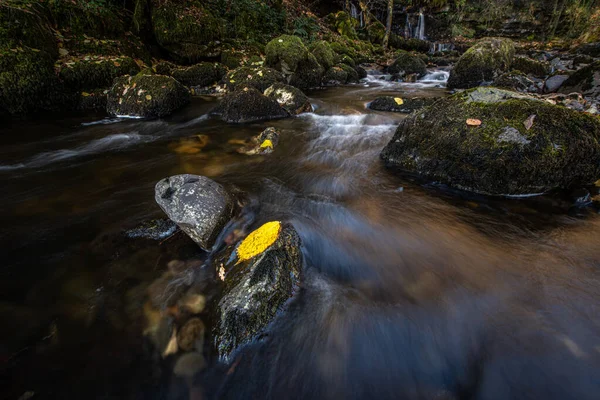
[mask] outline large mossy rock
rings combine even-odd
[[[247,87],[228,94],[222,99],[221,103],[213,113],[220,115],[225,122],[232,123],[243,123],[268,120],[285,118],[291,116],[285,109],[281,107],[277,101],[264,95],[255,88]]]
[[[410,113],[416,110],[420,109],[433,103],[438,99],[436,98],[403,98],[387,96],[383,96],[375,99],[375,100],[368,104],[368,108],[372,110],[391,112]]]
[[[298,88],[288,85],[278,83],[269,87],[264,93],[264,95],[277,101],[280,105],[282,107],[292,115],[296,115],[304,112],[308,112],[312,111],[312,106],[308,97]]]
[[[180,63],[187,64],[197,63],[208,57],[214,57],[220,55],[216,42],[222,39],[224,32],[224,21],[214,16],[208,8],[203,6],[202,2],[193,0],[188,2],[161,2],[157,1],[153,8],[152,15],[152,20],[154,35],[158,44],[175,60]]]
[[[366,29],[370,43],[382,45],[386,30],[385,26],[379,21],[375,20],[375,21],[368,25]]]
[[[347,82],[348,78],[348,73],[342,68],[338,66],[335,66],[326,71],[323,77],[322,82],[322,86],[333,86],[343,84]]]
[[[215,243],[219,234],[232,217],[233,209],[233,200],[223,186],[203,176],[191,175],[177,175],[159,181],[155,188],[155,200],[168,217],[174,222],[193,240],[204,250],[209,251]]]
[[[411,54],[407,52],[402,51],[398,56],[394,62],[387,68],[387,73],[403,76],[414,74],[416,74],[420,76],[424,76],[427,72],[426,65],[424,61],[419,57]]]
[[[283,35],[274,39],[268,43],[265,49],[266,57],[266,65],[279,71],[285,76],[288,83],[303,90],[320,86],[323,75],[325,71],[318,61],[315,55],[311,54],[299,37],[287,35]]]
[[[514,57],[511,67],[514,70],[516,70],[528,75],[531,75],[537,78],[544,78],[549,75],[551,69],[550,64],[546,62],[542,62],[525,57],[521,56],[516,56],[518,57]]]
[[[190,94],[188,89],[180,83],[171,77],[160,75],[138,75],[134,76],[125,76],[117,78],[108,94],[108,99],[107,110],[110,115],[151,118],[159,118],[167,116],[190,102]]]
[[[140,69],[136,62],[130,57],[108,57],[89,56],[82,58],[61,60],[57,65],[59,76],[67,88],[77,91],[88,91],[100,88],[107,88],[111,86],[115,78],[125,75],[134,75],[138,73]]]
[[[333,30],[338,32],[342,37],[352,40],[357,40],[358,36],[355,28],[358,26],[358,22],[353,19],[346,11],[340,11],[334,14],[330,14],[325,17],[325,21]]]
[[[328,42],[322,40],[314,43],[310,46],[309,51],[313,54],[320,65],[326,70],[332,67],[336,62],[337,55],[330,46]]]
[[[28,8],[19,8],[0,2],[0,48],[9,49],[15,49],[21,47],[27,47],[45,53],[51,58],[55,59],[58,55],[58,44],[45,13],[43,6],[40,4],[33,4]]]
[[[306,90],[320,87],[323,76],[325,71],[321,65],[319,64],[314,55],[308,54],[307,58],[299,63],[296,70],[288,79],[289,84],[302,90]]]
[[[171,76],[184,85],[190,87],[207,87],[220,81],[227,72],[227,69],[222,64],[204,62],[189,67],[181,68],[176,68],[171,71]]]
[[[448,82],[448,87],[462,89],[475,87],[485,82],[491,82],[498,76],[505,72],[508,72],[513,62],[515,51],[514,43],[510,39],[494,38],[488,38],[480,41],[470,48],[462,55],[450,74]]]
[[[240,88],[248,87],[252,87],[262,92],[275,83],[281,83],[285,82],[285,78],[282,73],[274,69],[265,67],[240,67],[228,73],[224,79],[226,87],[229,91],[234,91]]]
[[[568,77],[561,86],[559,91],[563,93],[568,93],[577,92],[583,94],[585,97],[595,99],[600,99],[600,61],[597,61],[577,71]]]
[[[221,359],[227,359],[244,345],[250,343],[266,333],[270,325],[297,291],[302,269],[301,240],[291,224],[272,221],[263,225],[248,236],[236,247],[228,250],[216,260],[217,272],[223,281],[223,291],[215,310],[214,342]]]
[[[454,187],[480,193],[495,195],[520,195],[545,192],[554,188],[566,188],[593,183],[600,178],[600,122],[598,118],[532,98],[526,95],[494,88],[477,88],[439,101],[407,118],[399,127],[394,137],[381,153],[381,157],[387,167],[418,174],[428,179],[442,182]]]

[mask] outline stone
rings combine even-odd
[[[221,64],[204,62],[188,67],[180,68],[176,68],[171,71],[171,76],[184,85],[188,87],[206,87],[215,84],[220,81],[227,72],[227,69]]]
[[[301,241],[292,224],[272,221],[263,225],[249,235],[235,247],[230,248],[217,258],[215,265],[223,280],[223,291],[216,307],[216,321],[214,331],[215,344],[222,359],[227,359],[242,346],[256,340],[268,330],[268,326],[274,321],[280,311],[285,309],[286,304],[297,290],[301,274],[302,264]]]
[[[404,77],[405,75],[416,74],[420,77],[426,75],[427,71],[425,62],[420,58],[405,51],[401,51],[399,55],[393,63],[387,68],[387,72],[391,74],[396,75],[400,77]]]
[[[494,88],[478,88],[438,100],[432,105],[410,115],[399,127],[394,137],[382,152],[381,157],[386,166],[395,170],[418,174],[427,179],[444,183],[456,188],[489,195],[519,195],[540,194],[556,188],[563,189],[591,184],[600,177],[600,122],[597,118],[518,93]],[[481,120],[480,126],[467,126],[466,119]],[[526,123],[533,115],[537,116],[527,130]]]
[[[245,88],[228,94],[222,99],[221,103],[213,113],[220,115],[225,122],[232,123],[243,123],[276,119],[286,118],[290,116],[288,112],[280,106],[277,101],[264,95],[254,88]]]
[[[343,69],[337,66],[334,66],[327,71],[324,75],[321,83],[325,86],[332,86],[344,84],[348,79],[348,73]]]
[[[177,333],[177,343],[180,350],[187,352],[194,350],[202,351],[204,341],[205,325],[199,318],[191,318],[181,327]]]
[[[189,103],[191,97],[188,89],[171,77],[160,75],[135,75],[116,78],[107,96],[107,112],[111,115],[150,118],[159,118],[166,117]]]
[[[563,83],[559,89],[560,93],[569,93],[576,92],[581,93],[584,97],[596,100],[600,99],[600,60],[583,68],[570,75]]]
[[[228,91],[234,91],[246,87],[252,87],[262,92],[271,86],[276,83],[281,83],[285,82],[285,77],[279,71],[265,67],[241,67],[229,72],[225,77],[224,81]]]
[[[480,41],[466,51],[460,58],[450,74],[448,82],[448,88],[455,89],[462,89],[476,87],[486,82],[490,82],[503,73],[508,72],[513,62],[515,51],[514,43],[510,39],[494,38],[488,38]]]
[[[518,71],[512,71],[503,74],[497,77],[494,81],[493,86],[500,88],[518,91],[521,92],[536,92],[537,88],[535,82],[527,76],[523,74]]]
[[[279,138],[280,134],[275,128],[269,127],[263,131],[260,135],[254,137],[243,147],[238,149],[237,152],[242,154],[251,155],[263,155],[272,153],[279,142]]]
[[[195,175],[176,175],[162,180],[157,183],[155,190],[155,200],[168,217],[174,222],[205,251],[209,251],[215,243],[219,234],[232,217],[233,211],[233,200],[224,187],[208,178]]]
[[[559,90],[563,84],[569,77],[569,75],[555,75],[551,77],[550,77],[545,81],[544,86],[544,92],[546,93],[550,93],[555,92]]]
[[[279,83],[276,83],[265,90],[264,95],[277,101],[281,107],[282,107],[292,115],[297,115],[301,113],[312,111],[312,106],[309,99],[300,89],[287,85]]]
[[[373,110],[380,111],[410,113],[431,104],[437,100],[436,98],[403,98],[387,96],[377,97],[373,102],[368,104],[368,108]]]

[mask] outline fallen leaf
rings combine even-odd
[[[115,60],[113,64],[117,67],[119,67],[122,65],[118,62],[116,61]]]
[[[152,96],[150,95],[146,95],[146,99],[148,100],[152,100]]]
[[[482,121],[477,119],[467,119],[466,122],[467,125],[470,126],[480,126],[482,123]]]
[[[59,53],[61,56],[65,56],[69,54],[68,50],[64,49],[65,48],[61,48],[59,49]]]
[[[82,96],[85,97],[89,97],[90,95],[90,94],[86,92],[82,92]]]
[[[524,125],[527,131],[529,131],[532,127],[534,123],[536,116],[534,113],[533,115],[531,115],[524,121]]]
[[[394,98],[394,102],[395,101],[397,105],[403,105],[404,103],[403,99],[401,98]]]

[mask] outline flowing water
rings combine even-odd
[[[445,97],[444,72],[434,71],[421,82],[406,84],[386,81],[383,76],[370,76],[363,84],[310,92],[315,111],[292,119],[244,125],[228,125],[207,115],[218,99],[212,97],[196,98],[190,106],[170,119],[155,121],[112,119],[94,115],[47,119],[34,122],[15,121],[0,129],[1,237],[4,261],[0,274],[1,361],[1,398],[14,399],[33,393],[37,398],[300,399],[596,399],[600,390],[600,219],[593,211],[573,210],[564,194],[516,200],[476,196],[384,170],[378,156],[404,115],[369,111],[364,106],[378,96]],[[167,228],[156,240],[127,238],[124,232],[147,220],[164,217],[154,200],[153,186],[160,178],[181,173],[201,174],[248,192],[258,205],[255,224],[274,219],[291,221],[301,235],[305,260],[302,290],[273,328],[269,337],[251,346],[230,365],[221,365],[208,353],[208,368],[192,382],[173,377],[168,359],[162,361],[143,338],[142,309],[147,286],[165,271],[170,260],[202,260],[204,256],[185,236]],[[250,157],[235,152],[240,142],[272,125],[282,132],[280,143],[272,155]]]

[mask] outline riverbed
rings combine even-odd
[[[522,199],[492,198],[449,189],[443,185],[393,173],[384,168],[378,156],[406,115],[371,111],[366,104],[383,94],[402,98],[446,96],[443,73],[435,72],[419,83],[390,82],[375,74],[360,84],[309,92],[314,111],[290,119],[231,126],[209,115],[219,98],[211,96],[195,98],[190,106],[169,119],[149,121],[92,115],[41,117],[34,121],[14,121],[0,128],[1,240],[5,261],[0,271],[0,315],[2,321],[2,398],[16,399],[29,392],[40,398],[125,398],[418,399],[595,398],[600,391],[600,219],[592,208],[575,208],[567,192]],[[144,338],[143,306],[148,286],[176,259],[202,261],[204,254],[182,234],[166,228],[157,238],[137,241],[131,230],[143,222],[165,217],[154,201],[154,184],[164,177],[185,173],[203,175],[247,193],[258,204],[256,222],[283,220],[292,222],[300,235],[306,264],[300,293],[268,339],[255,344],[231,366],[219,365],[214,354],[207,354],[207,368],[192,384],[172,376],[168,362],[159,361]],[[241,142],[273,125],[281,132],[280,144],[270,156],[249,156],[235,152]]]

